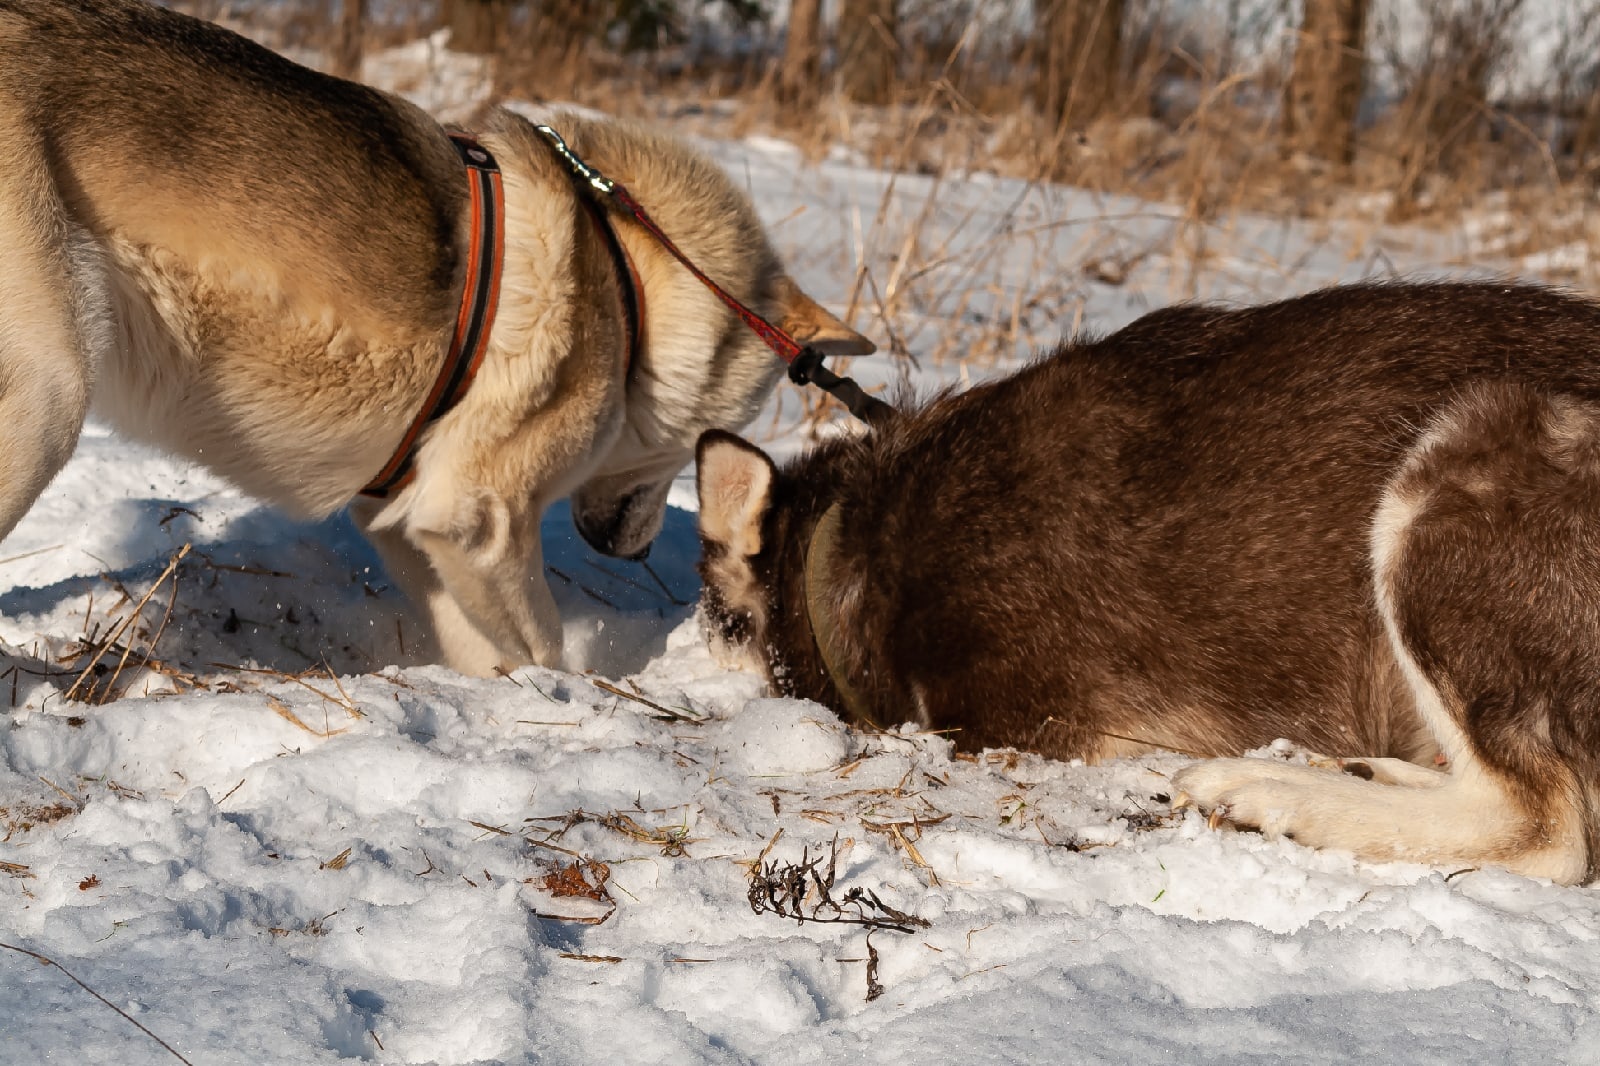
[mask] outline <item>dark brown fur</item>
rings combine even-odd
[[[841,526],[825,580],[840,632],[835,657],[880,724],[920,718],[933,728],[954,728],[960,748],[1016,745],[1059,757],[1102,757],[1151,745],[1204,755],[1236,754],[1283,736],[1321,752],[1391,756],[1429,765],[1436,751],[1386,633],[1374,590],[1374,519],[1387,491],[1422,502],[1402,537],[1392,596],[1401,639],[1487,769],[1526,810],[1533,835],[1561,796],[1580,797],[1593,856],[1600,780],[1600,305],[1540,287],[1490,284],[1352,285],[1248,310],[1186,305],[1155,312],[1107,338],[1070,341],[1015,375],[935,400],[864,436],[834,439],[774,473],[756,554],[740,563],[716,537],[705,538],[706,616],[712,633],[750,642],[776,691],[844,708],[812,634],[804,593],[805,550],[820,515],[838,502]],[[727,575],[749,573],[742,611]],[[700,455],[737,439],[707,434]]]

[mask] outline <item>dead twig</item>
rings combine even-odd
[[[169,1044],[146,1027],[107,999],[54,960],[34,951],[8,943],[0,942],[0,947],[33,958],[42,965],[54,967],[76,984],[138,1029],[180,1061],[188,1066],[194,1066],[191,1062]]]
[[[836,880],[838,839],[836,835],[828,853],[825,873],[821,868],[824,856],[810,857],[808,848],[804,850],[799,863],[774,861],[759,865],[752,873],[747,897],[754,914],[771,913],[803,923],[863,925],[873,929],[887,929],[909,934],[916,928],[927,928],[931,924],[925,919],[898,910],[882,902],[871,889],[851,887],[838,900],[832,895]],[[814,892],[815,902],[808,902]]]
[[[141,617],[144,608],[165,580],[175,572],[179,564],[192,548],[191,544],[184,544],[172,557],[156,581],[138,602],[133,611],[122,620],[79,674],[77,679],[63,698],[69,700],[73,699],[101,659],[117,642],[135,621]]]
[[[651,716],[661,720],[685,722],[700,724],[702,719],[664,706],[640,695],[627,691],[598,678],[590,678],[590,683],[608,693],[642,705],[657,713]]]

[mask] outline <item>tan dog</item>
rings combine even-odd
[[[467,172],[445,132],[422,111],[391,95],[310,71],[223,29],[137,0],[0,0],[0,537],[10,531],[70,455],[90,407],[124,433],[201,462],[297,516],[323,516],[349,503],[395,453],[440,373],[460,312],[470,237]],[[361,500],[353,510],[400,582],[431,617],[446,661],[473,674],[561,659],[562,629],[540,560],[539,518],[550,503],[571,493],[576,526],[600,550],[627,557],[642,552],[659,529],[669,486],[703,429],[746,424],[772,389],[782,365],[713,297],[633,223],[612,220],[642,292],[642,342],[631,366],[621,289],[629,282],[551,148],[524,119],[499,110],[477,135],[503,171],[506,245],[498,312],[481,368],[465,398],[421,435],[411,483],[383,502]],[[673,142],[630,126],[566,118],[559,127],[578,153],[628,185],[692,259],[740,299],[829,352],[867,352],[869,344],[802,294],[786,276],[748,201],[720,169]]]
[[[1348,759],[1216,759],[1182,770],[1172,786],[1220,820],[1378,860],[1497,865],[1567,883],[1600,875],[1600,304],[1541,288],[1500,284],[1347,286],[1253,309],[1183,306],[1160,310],[1105,338],[1071,340],[1020,373],[911,409],[860,437],[832,440],[783,469],[731,434],[710,432],[698,447],[705,618],[714,635],[752,652],[778,693],[811,698],[883,726],[909,719],[953,732],[960,747],[1019,745],[1062,758],[1103,759],[1162,747],[1199,755],[1235,755],[1282,738]]]

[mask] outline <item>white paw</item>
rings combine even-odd
[[[1338,770],[1288,765],[1263,759],[1218,759],[1197,763],[1177,773],[1173,779],[1176,805],[1194,805],[1204,812],[1213,828],[1223,824],[1257,829],[1269,837],[1295,837],[1297,816],[1310,797],[1309,793]]]

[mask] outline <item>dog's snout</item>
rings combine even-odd
[[[628,493],[600,512],[574,509],[574,523],[584,539],[594,550],[611,557],[637,561],[643,561],[650,553],[651,541],[647,539],[640,545],[643,529],[650,524],[641,520],[640,510],[648,503],[646,489],[641,488]]]

